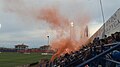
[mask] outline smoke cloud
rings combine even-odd
[[[89,19],[87,16],[83,16],[81,21],[82,25],[80,28],[83,30],[81,30],[81,34],[82,32],[84,33],[82,34],[80,35],[83,36],[80,40],[77,41],[75,35],[76,37],[75,29],[74,25],[71,25],[71,21],[70,23],[69,18],[66,19],[63,15],[62,17],[58,9],[56,8],[44,8],[40,10],[40,15],[39,15],[36,17],[40,20],[43,20],[47,22],[49,25],[50,23],[51,28],[54,28],[56,30],[57,34],[57,38],[54,38],[56,39],[52,41],[51,46],[52,49],[58,51],[52,56],[51,61],[52,61],[56,58],[54,57],[59,57],[61,55],[65,53],[71,53],[69,52],[74,51],[80,49],[81,46],[84,45],[87,39],[87,36],[83,35],[86,33],[87,33],[89,32],[85,32],[86,27],[87,23],[88,25]],[[72,22],[72,24],[77,24],[80,22]]]
[[[88,37],[83,35],[86,33],[86,34],[89,32],[85,32],[86,27],[88,24],[90,20],[90,17],[87,15],[86,14],[84,15],[80,13],[78,13],[78,14],[73,21],[69,18],[64,16],[60,11],[59,8],[51,6],[52,7],[48,7],[36,8],[38,9],[34,8],[34,9],[27,6],[19,0],[20,1],[14,1],[13,3],[13,0],[6,0],[9,5],[10,3],[10,6],[9,6],[7,11],[13,12],[22,17],[26,17],[30,19],[25,19],[27,20],[31,19],[31,18],[40,22],[41,25],[41,21],[45,21],[45,23],[49,24],[50,28],[56,31],[57,34],[55,39],[53,39],[50,45],[52,50],[56,51],[56,53],[52,56],[51,61],[52,61],[57,57],[58,57],[63,54],[68,53],[73,52],[79,49],[81,49],[79,48],[83,46],[81,45],[85,45],[86,40],[87,42]],[[71,21],[74,24],[72,25],[71,26]],[[80,35],[80,37],[77,36]],[[20,5],[18,6],[15,5]]]

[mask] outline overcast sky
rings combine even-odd
[[[54,30],[50,29],[48,24],[43,21],[37,21],[31,17],[28,18],[27,16],[26,17],[22,17],[24,16],[18,14],[17,12],[21,11],[23,15],[24,14],[27,15],[27,13],[30,13],[31,10],[35,10],[39,8],[52,7],[57,7],[60,11],[62,15],[71,19],[72,20],[74,20],[77,15],[77,14],[81,14],[80,15],[84,13],[90,16],[90,19],[88,27],[89,27],[90,36],[98,29],[99,29],[102,24],[103,24],[102,20],[100,7],[99,0],[0,0],[0,22],[1,26],[0,31],[0,47],[14,47],[15,44],[20,43],[24,43],[29,44],[30,47],[38,47],[42,45],[46,45],[47,43],[47,35],[50,35],[50,40],[54,39],[56,34]],[[106,22],[115,12],[116,11],[120,8],[120,0],[102,0],[102,1],[104,12]],[[39,22],[44,22],[42,23],[37,23]]]

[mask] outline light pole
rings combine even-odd
[[[104,38],[105,32],[105,20],[104,16],[103,5],[101,0],[99,0],[100,2],[101,11],[103,23],[103,31],[102,38]]]
[[[0,30],[1,28],[1,23],[0,25]]]
[[[49,35],[47,36],[48,40],[48,45],[50,45],[49,42]]]
[[[72,37],[72,29],[74,25],[74,23],[72,21],[70,24],[70,40]]]

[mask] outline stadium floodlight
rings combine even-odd
[[[2,27],[0,23],[0,29]]]
[[[70,23],[71,25],[72,28],[74,25],[74,23],[73,22]]]
[[[72,35],[74,23],[72,21],[70,24],[70,40],[72,37]]]
[[[47,35],[48,41],[48,45],[50,45],[49,42],[49,37],[51,36]]]

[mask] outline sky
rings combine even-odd
[[[27,44],[30,48],[37,48],[43,45],[47,45],[48,41],[47,35],[48,36],[49,34],[50,38],[50,41],[52,41],[56,36],[55,37],[56,33],[53,29],[51,29],[49,25],[43,21],[39,21],[37,20],[33,17],[31,17],[32,13],[37,11],[37,9],[47,8],[50,7],[54,7],[58,9],[59,9],[60,13],[65,17],[69,18],[71,20],[75,20],[75,18],[80,16],[87,15],[90,17],[90,20],[88,24],[89,30],[89,35],[92,36],[101,26],[103,24],[102,19],[100,5],[99,0],[0,0],[0,47],[6,47],[13,48],[15,44],[23,43]],[[105,17],[105,21],[107,21],[115,12],[116,11],[120,8],[120,0],[102,0],[103,8]]]

